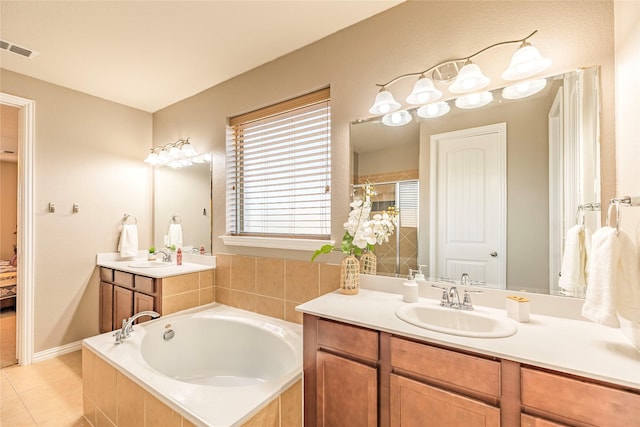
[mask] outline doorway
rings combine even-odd
[[[19,365],[30,365],[33,359],[34,315],[34,250],[35,245],[34,210],[35,199],[34,194],[35,107],[35,101],[0,92],[0,104],[10,106],[19,109],[17,179],[17,197],[18,201],[17,212],[16,249],[17,261],[16,274],[17,278],[16,313],[16,354]]]
[[[506,286],[506,123],[491,125],[438,134],[431,136],[431,205],[433,209],[430,238],[431,276],[457,280],[466,272],[474,282],[484,282],[502,289]]]
[[[0,247],[0,368],[16,364],[17,360],[16,308],[17,286],[17,205],[18,173],[17,164],[19,128],[19,108],[2,104],[0,108]]]

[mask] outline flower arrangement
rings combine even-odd
[[[357,199],[350,203],[351,210],[348,219],[344,224],[345,233],[344,233],[340,247],[341,251],[346,254],[351,255],[361,256],[364,250],[373,251],[375,245],[380,244],[389,240],[389,236],[393,233],[397,224],[397,216],[399,212],[394,206],[389,207],[385,212],[374,214],[371,219],[371,198],[376,195],[372,184],[366,184],[364,188],[364,200]],[[311,259],[313,261],[318,255],[329,253],[335,249],[334,245],[328,244],[315,251]]]

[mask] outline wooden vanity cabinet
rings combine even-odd
[[[501,366],[500,362],[407,340],[392,336],[390,345],[391,355],[390,396],[390,423],[391,427],[430,426],[500,426],[501,416],[499,407],[501,386]]]
[[[305,409],[304,422],[305,426],[350,427],[374,427],[378,425],[378,333],[370,330],[320,319],[305,314],[304,320],[305,360],[304,364],[305,386]]]
[[[100,298],[99,327],[100,333],[108,332],[120,328],[122,324],[122,319],[129,319],[132,315],[141,311],[152,310],[162,314],[161,307],[160,280],[104,267],[100,267]],[[149,318],[141,318],[136,322],[140,323],[149,320]]]

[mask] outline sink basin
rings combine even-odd
[[[148,268],[167,267],[171,266],[174,264],[168,262],[158,261],[138,261],[140,262],[135,262],[128,264],[129,267],[138,268]]]
[[[413,325],[426,329],[438,332],[461,336],[479,338],[498,338],[511,336],[517,332],[516,324],[508,319],[502,319],[474,311],[465,311],[432,305],[410,304],[402,307],[396,311],[396,315],[402,320]]]

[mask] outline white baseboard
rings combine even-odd
[[[74,351],[81,350],[82,346],[82,341],[77,341],[72,343],[71,343],[41,351],[33,354],[32,362],[35,363],[63,355]]]

